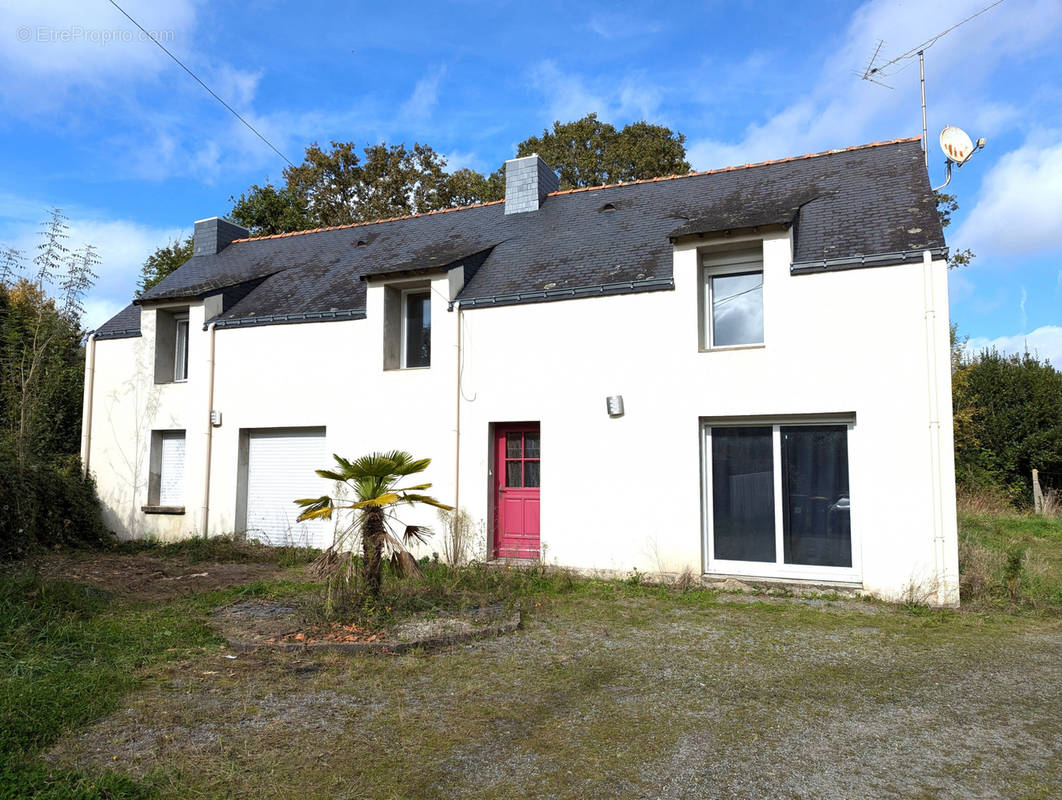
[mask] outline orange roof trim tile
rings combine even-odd
[[[548,197],[586,192],[633,185],[666,181],[723,173],[785,163],[890,145],[907,143],[921,140],[920,136],[904,137],[795,156],[746,164],[639,180],[549,192]],[[503,204],[504,199],[482,203],[430,211],[419,214],[412,214],[335,226],[325,227],[285,233],[235,239],[231,243],[246,242],[289,237],[321,232],[354,228],[402,220],[448,213],[491,205]]]

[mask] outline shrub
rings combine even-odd
[[[98,547],[108,545],[114,540],[103,524],[93,479],[82,474],[79,460],[75,457],[49,464],[28,464],[21,466],[12,458],[0,456],[0,559],[7,560],[22,557],[39,548],[50,546],[83,546]]]

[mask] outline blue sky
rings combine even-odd
[[[879,40],[886,59],[900,54],[981,8],[992,0],[654,3],[451,3],[223,2],[126,0],[120,3],[296,163],[310,141],[423,142],[446,155],[450,166],[494,170],[526,136],[592,111],[617,125],[644,118],[686,133],[690,162],[701,170],[921,133],[917,59],[904,62],[884,88],[858,79]],[[102,253],[101,278],[87,305],[87,325],[98,325],[131,299],[140,263],[154,248],[190,231],[192,220],[228,212],[229,197],[268,179],[279,181],[284,163],[103,0],[0,1],[0,243],[32,251],[37,224],[54,205],[70,216],[73,246],[91,241]],[[926,53],[932,181],[943,182],[943,159],[935,140],[944,124],[957,124],[989,145],[956,175],[951,186],[962,206],[947,234],[951,247],[971,247],[978,255],[972,266],[951,273],[951,317],[974,343],[1019,351],[1026,346],[1062,366],[1062,48],[1062,4],[1056,0],[1008,0],[936,42]]]

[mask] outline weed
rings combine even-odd
[[[474,523],[470,514],[463,509],[447,510],[439,509],[438,514],[439,520],[442,531],[442,540],[443,558],[449,566],[457,566],[463,564],[471,557],[473,548]]]
[[[235,535],[207,537],[198,536],[167,543],[152,539],[141,539],[122,542],[118,547],[118,551],[125,554],[149,554],[157,557],[179,559],[192,563],[203,562],[270,563],[285,567],[312,563],[321,553],[317,549],[292,545],[284,546],[270,546]]]
[[[964,514],[959,517],[959,547],[960,593],[963,603],[968,606],[999,607],[1012,610],[1023,609],[1062,612],[1062,522],[1029,515],[1010,513],[1001,515]]]

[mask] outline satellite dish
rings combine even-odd
[[[960,166],[966,162],[973,154],[975,147],[969,136],[960,128],[949,125],[944,128],[940,135],[940,146],[948,160]]]

